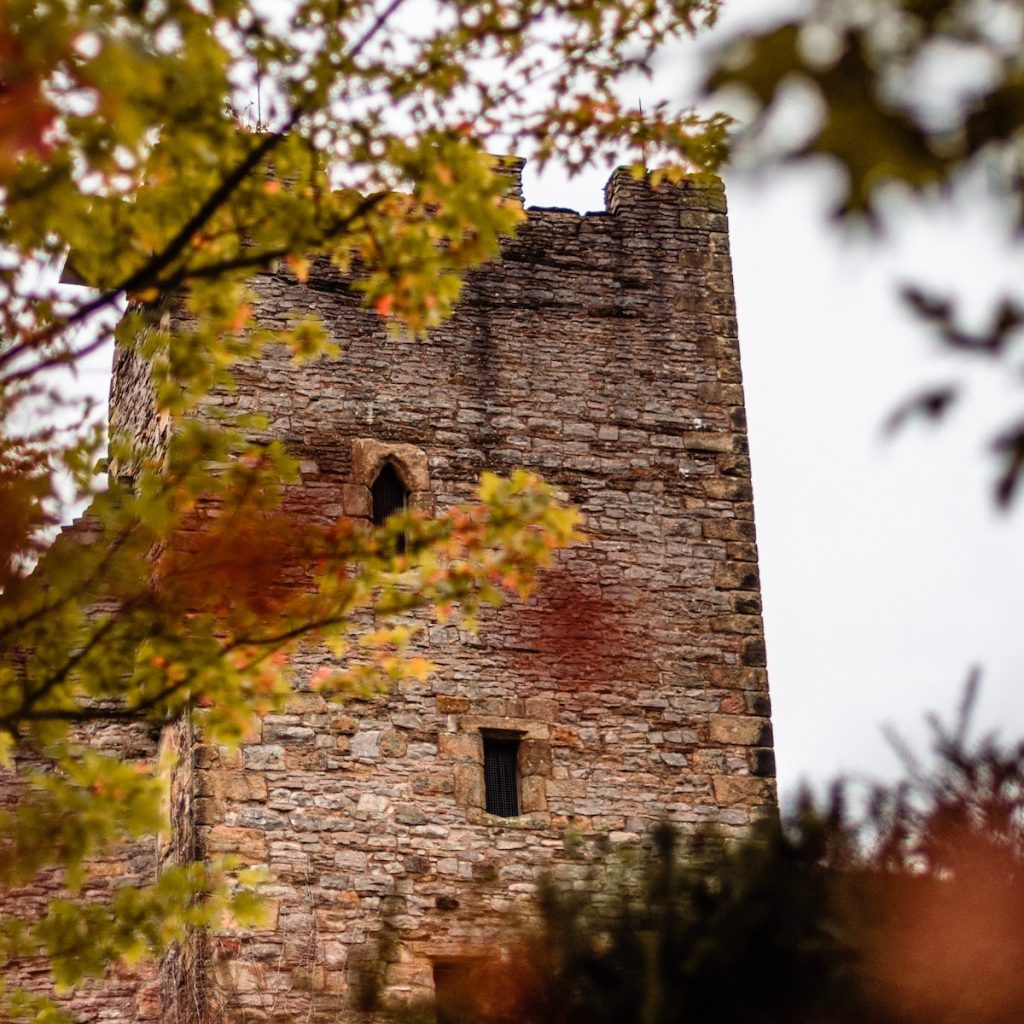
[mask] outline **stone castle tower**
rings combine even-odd
[[[394,999],[427,995],[491,943],[504,911],[528,903],[540,871],[569,881],[586,870],[584,854],[595,845],[635,842],[665,816],[685,830],[711,824],[739,833],[775,804],[774,771],[750,479],[724,198],[721,190],[689,184],[654,190],[619,170],[609,181],[603,213],[535,209],[498,262],[471,275],[455,316],[423,341],[394,341],[327,266],[316,266],[305,286],[267,273],[254,281],[265,319],[284,318],[297,308],[315,309],[345,353],[298,368],[283,354],[238,369],[238,392],[216,400],[266,414],[270,430],[301,459],[303,489],[327,516],[368,517],[399,495],[427,511],[467,499],[482,470],[535,469],[583,510],[589,542],[565,553],[528,602],[510,604],[488,618],[477,637],[440,625],[423,640],[439,670],[430,681],[396,694],[334,706],[302,691],[234,755],[208,748],[182,726],[168,734],[182,756],[173,788],[174,851],[185,857],[231,853],[270,870],[271,919],[262,931],[226,932],[175,952],[162,966],[161,1013],[166,1020],[338,1020],[348,999],[355,961],[389,924],[394,941],[384,981]],[[160,443],[137,361],[119,351],[112,389],[111,424]],[[317,667],[311,651],[299,681]]]

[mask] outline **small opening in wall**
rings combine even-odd
[[[485,792],[487,812],[502,817],[513,817],[520,815],[519,772],[518,764],[521,737],[517,735],[506,735],[484,734],[483,741]]]
[[[391,515],[402,513],[407,509],[409,493],[396,468],[391,462],[386,462],[378,474],[371,488],[372,506],[372,520],[375,525],[382,526]],[[397,539],[396,550],[397,555],[403,553],[405,548],[405,537],[401,536]]]
[[[433,977],[435,993],[436,1024],[466,1024],[479,1019],[482,1000],[481,984],[482,962],[476,958],[437,960],[433,965]]]

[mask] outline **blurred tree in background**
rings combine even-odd
[[[749,114],[732,141],[733,155],[760,168],[822,161],[840,171],[840,199],[835,214],[841,221],[866,223],[881,234],[888,214],[907,201],[931,208],[968,186],[997,203],[1019,244],[1024,227],[1024,8],[1018,0],[815,0],[802,11],[741,38],[718,52],[705,86],[712,98],[737,91],[749,102]],[[1019,381],[1021,329],[1024,325],[1024,296],[1008,293],[995,302],[985,326],[969,327],[954,298],[911,284],[902,293],[908,306],[937,332],[945,348],[1004,367],[1012,380]],[[1002,427],[991,443],[1001,462],[995,497],[1001,505],[1009,504],[1024,470],[1024,418]],[[895,414],[891,425],[898,426],[909,416],[941,417],[955,404],[964,386],[956,381],[923,390]]]

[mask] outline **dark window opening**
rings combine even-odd
[[[483,740],[486,812],[503,817],[512,817],[520,815],[518,758],[520,739],[516,737],[484,735]]]
[[[372,520],[375,525],[382,526],[390,515],[405,512],[409,493],[393,464],[387,461],[380,471],[371,488],[372,506]],[[396,543],[396,554],[402,554],[405,549],[405,536],[398,536]]]
[[[436,1024],[472,1024],[480,1020],[482,1007],[482,965],[480,961],[473,959],[436,961],[433,965],[433,976],[435,993]]]

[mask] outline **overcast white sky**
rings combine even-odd
[[[791,799],[801,778],[820,786],[838,773],[891,777],[899,771],[899,760],[882,734],[883,723],[893,725],[920,750],[927,749],[926,711],[935,710],[950,721],[972,665],[982,667],[982,688],[976,715],[979,730],[1000,729],[1007,738],[1024,737],[1024,635],[1020,599],[1024,575],[1024,507],[1005,516],[995,513],[991,496],[995,465],[984,449],[990,427],[1024,410],[1024,387],[940,354],[937,343],[902,310],[896,284],[910,278],[953,289],[980,316],[993,295],[1024,280],[1022,250],[1011,251],[999,212],[980,191],[944,210],[904,215],[882,244],[844,237],[827,224],[831,178],[823,169],[775,175],[731,173],[726,178],[748,416],[780,791]],[[940,429],[914,425],[892,439],[885,436],[881,425],[897,404],[925,384],[944,381],[952,374],[970,379],[974,401]],[[527,203],[601,209],[602,172],[568,184],[552,171],[538,180],[527,168]],[[731,0],[717,36],[794,6],[785,0]],[[661,76],[683,94],[693,78],[689,51]]]
[[[839,772],[892,777],[899,761],[881,734],[882,723],[893,724],[920,749],[926,746],[924,716],[929,709],[951,716],[971,665],[984,669],[978,727],[1001,729],[1008,738],[1024,737],[1024,630],[1019,617],[1024,568],[1024,507],[1006,517],[994,512],[990,493],[994,464],[985,452],[986,426],[1024,407],[1024,386],[993,379],[938,354],[936,344],[899,308],[894,284],[911,277],[954,288],[979,314],[998,289],[1024,280],[1024,258],[1009,249],[999,212],[976,194],[947,211],[901,218],[898,231],[882,245],[846,241],[826,224],[829,175],[805,171],[784,176],[730,173],[727,186],[752,458],[778,768],[782,795],[792,797],[801,778],[820,785]],[[883,438],[882,423],[897,403],[926,383],[945,380],[951,373],[970,375],[978,398],[942,429],[910,428],[894,439]],[[539,179],[528,166],[525,183],[527,204],[601,209],[604,171],[569,182],[556,170]],[[719,36],[793,4],[783,0],[731,0]],[[661,87],[683,95],[693,78],[693,52],[685,51],[663,68]],[[105,393],[110,353],[90,361],[80,383],[94,393]]]

